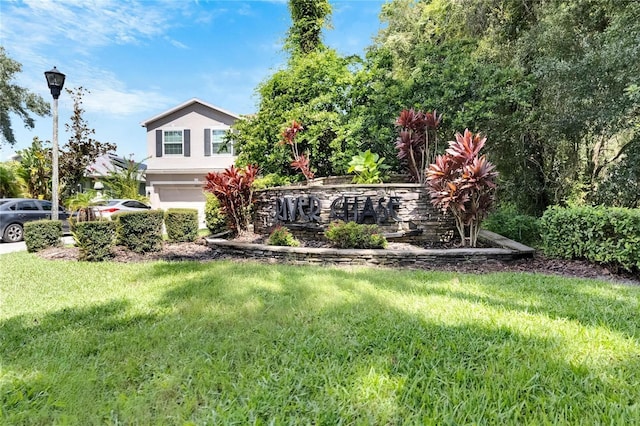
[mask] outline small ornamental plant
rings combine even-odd
[[[450,141],[449,146],[444,155],[439,155],[436,159],[435,163],[430,165],[427,174],[427,185],[433,205],[445,212],[450,212],[454,217],[457,229],[461,238],[463,246],[476,247],[478,234],[482,220],[486,217],[494,202],[495,196],[495,180],[498,174],[494,169],[494,165],[487,161],[484,155],[480,156],[479,152],[484,146],[487,139],[479,134],[474,134],[466,128],[464,135],[457,132],[455,141]]]
[[[227,218],[230,229],[237,234],[241,233],[247,230],[251,219],[251,210],[253,202],[253,183],[257,176],[259,168],[254,165],[248,165],[241,169],[232,166],[222,172],[208,173],[204,190],[216,196],[220,204],[220,209]]]
[[[276,226],[269,236],[268,243],[270,245],[278,246],[282,246],[299,247],[300,243],[291,233],[286,227],[280,226]]]
[[[406,167],[409,174],[414,181],[420,184],[425,184],[426,172],[430,163],[434,161],[438,146],[438,129],[442,120],[442,114],[438,115],[434,109],[433,113],[426,112],[410,110],[403,110],[397,120],[396,125],[400,130],[396,143],[397,155],[402,164]]]
[[[290,166],[295,169],[299,169],[308,181],[314,179],[314,174],[310,168],[310,164],[309,155],[300,154],[296,138],[297,134],[305,129],[301,124],[294,120],[293,120],[292,124],[283,131],[280,144],[285,144],[291,146],[293,158]]]
[[[325,237],[336,247],[346,249],[382,249],[387,247],[387,240],[380,232],[378,226],[373,224],[360,224],[351,221],[347,222],[341,221],[331,222],[325,233]]]
[[[368,184],[383,183],[383,174],[389,167],[384,164],[385,157],[381,158],[377,153],[373,153],[369,150],[368,150],[352,157],[352,159],[349,163],[348,173],[356,173],[352,183],[363,184]]]

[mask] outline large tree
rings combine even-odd
[[[435,108],[444,113],[443,129],[448,139],[453,131],[468,128],[488,134],[487,150],[500,171],[502,200],[516,203],[521,209],[539,213],[550,204],[593,198],[599,184],[621,166],[627,165],[638,141],[638,98],[636,94],[640,72],[640,3],[631,1],[585,0],[394,0],[384,6],[381,18],[386,24],[368,55],[361,100],[363,121],[369,124],[361,129],[364,138],[375,138],[377,134],[390,135],[394,110],[402,107]]]
[[[66,131],[72,134],[63,148],[60,157],[60,177],[63,199],[70,197],[78,190],[78,186],[87,173],[87,167],[94,163],[98,157],[115,151],[116,145],[111,143],[98,141],[91,136],[95,134],[95,129],[90,128],[84,117],[84,110],[82,106],[83,95],[91,93],[82,87],[66,90],[73,100],[73,113],[70,119],[70,123],[65,124]]]
[[[31,114],[42,116],[50,115],[50,104],[40,96],[31,92],[25,88],[13,83],[14,76],[22,71],[22,65],[16,61],[7,56],[4,47],[0,46],[0,144],[5,143],[13,146],[16,142],[11,122],[11,114],[17,115],[24,123],[25,127],[33,129],[35,122]]]
[[[296,136],[300,151],[310,157],[311,167],[317,175],[329,175],[346,171],[348,161],[355,152],[357,143],[352,137],[348,123],[353,76],[350,68],[357,63],[357,58],[344,58],[322,44],[320,32],[328,18],[331,10],[328,0],[291,0],[289,6],[292,17],[292,24],[286,44],[289,57],[287,64],[260,85],[257,90],[260,100],[258,112],[253,116],[237,122],[234,126],[235,132],[232,136],[239,151],[238,165],[259,164],[263,173],[278,173],[284,175],[297,175],[297,171],[290,167],[291,153],[288,147],[279,144],[282,132],[295,120],[301,123],[305,129]]]

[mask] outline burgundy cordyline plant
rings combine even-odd
[[[449,146],[444,155],[437,156],[435,163],[431,164],[427,172],[427,184],[431,197],[431,201],[434,206],[442,210],[451,212],[455,219],[457,229],[462,240],[462,245],[476,246],[481,223],[488,213],[495,199],[495,179],[498,174],[494,169],[494,165],[487,161],[485,155],[480,156],[479,152],[485,144],[486,138],[478,134],[474,134],[466,128],[464,135],[456,133],[456,141],[449,141]]]
[[[218,198],[222,210],[232,231],[239,234],[247,230],[250,222],[253,199],[253,192],[252,185],[258,174],[259,168],[254,165],[248,165],[241,169],[232,166],[221,172],[208,173],[206,177],[206,183],[204,186],[204,190],[213,194]]]
[[[437,131],[440,125],[442,118],[442,114],[438,115],[434,109],[433,113],[426,112],[410,110],[403,110],[396,121],[396,125],[400,128],[400,132],[396,142],[396,148],[398,151],[398,158],[407,168],[409,173],[413,180],[421,184],[425,183],[428,165],[433,162],[437,151],[438,139]]]
[[[282,134],[282,139],[280,143],[290,145],[291,147],[294,160],[290,164],[292,168],[299,169],[308,181],[314,178],[314,174],[311,170],[308,156],[299,153],[296,138],[297,133],[303,130],[304,128],[301,124],[294,120],[293,119],[292,125],[284,130]]]

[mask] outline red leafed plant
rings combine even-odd
[[[464,245],[476,246],[481,222],[485,218],[494,202],[495,182],[498,173],[494,169],[494,165],[487,161],[485,155],[479,156],[479,152],[485,144],[486,138],[479,134],[475,134],[466,129],[463,135],[457,132],[455,141],[450,141],[449,146],[444,155],[437,156],[435,162],[429,166],[427,173],[427,186],[430,192],[432,204],[446,212],[451,212],[455,219],[457,228]]]
[[[442,118],[442,114],[438,115],[434,109],[433,113],[426,112],[410,110],[403,110],[396,121],[396,125],[400,128],[400,132],[396,142],[396,148],[398,151],[398,158],[407,168],[409,173],[413,180],[421,184],[425,183],[427,167],[434,160],[437,149],[438,139],[437,131],[440,125]]]
[[[213,194],[218,198],[222,210],[232,231],[236,233],[241,233],[247,230],[251,217],[251,209],[253,201],[253,192],[252,185],[258,173],[258,167],[254,165],[248,165],[241,169],[232,166],[222,172],[213,172],[207,174],[204,190]]]
[[[290,163],[292,168],[300,170],[307,180],[310,180],[314,178],[314,174],[310,168],[310,162],[308,156],[299,153],[298,146],[296,140],[297,133],[305,129],[301,124],[294,120],[291,126],[285,129],[282,134],[282,139],[280,143],[290,145],[291,147],[294,160]]]

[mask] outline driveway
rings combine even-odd
[[[22,242],[12,243],[0,242],[0,255],[2,254],[20,251],[26,251],[26,245],[24,241],[20,241]],[[63,237],[63,242],[65,245],[74,243],[73,237],[69,236]]]

